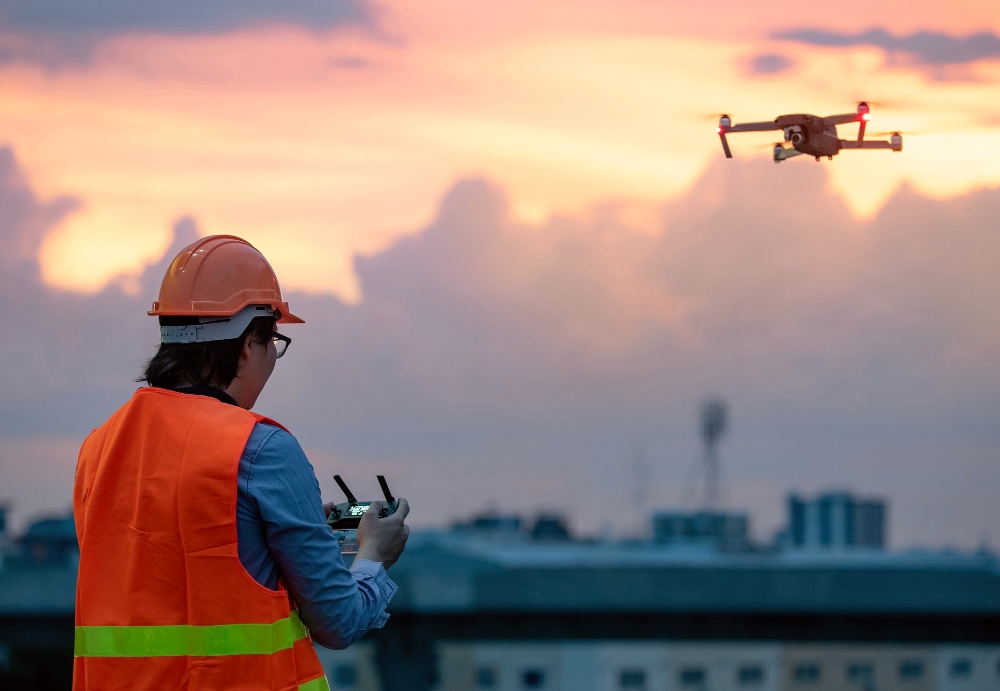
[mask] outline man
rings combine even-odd
[[[379,502],[363,517],[358,532],[359,552],[349,572],[326,523],[315,473],[294,437],[278,423],[250,411],[291,340],[275,331],[275,323],[301,323],[284,302],[273,270],[256,248],[234,236],[203,237],[180,252],[169,267],[152,311],[161,324],[161,346],[144,371],[146,386],[89,437],[81,449],[74,492],[74,512],[81,552],[77,590],[74,689],[191,690],[237,689],[326,691],[329,687],[312,642],[341,649],[387,620],[385,609],[396,588],[384,571],[401,555],[409,530],[403,522],[409,510],[404,498],[393,516],[379,518]]]

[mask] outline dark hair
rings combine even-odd
[[[236,376],[238,372],[240,354],[248,337],[257,343],[266,344],[275,330],[275,320],[271,317],[255,317],[240,337],[226,340],[183,344],[160,344],[158,351],[147,363],[139,382],[145,381],[151,386],[163,388],[174,388],[185,385],[228,387]],[[159,317],[161,326],[180,326],[193,323],[190,317]]]

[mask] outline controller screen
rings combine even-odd
[[[359,505],[350,506],[347,512],[347,516],[360,516],[366,513],[370,506],[369,504]]]

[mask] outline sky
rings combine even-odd
[[[1000,7],[983,1],[844,3],[836,11],[789,2],[704,4],[642,1],[460,2],[165,2],[0,0],[0,235],[6,322],[18,324],[19,361],[3,368],[0,487],[21,517],[66,506],[80,439],[125,400],[157,334],[144,309],[154,298],[166,258],[197,235],[232,233],[254,242],[272,262],[294,308],[308,318],[258,406],[299,434],[330,496],[332,472],[363,478],[384,470],[413,504],[416,524],[443,523],[483,508],[567,511],[580,531],[634,532],[647,509],[694,502],[698,404],[712,394],[728,399],[733,423],[722,447],[729,506],[751,511],[760,539],[781,525],[785,492],[842,488],[891,498],[893,544],[972,547],[1000,533],[998,435],[997,213],[1000,208]],[[847,152],[834,160],[769,162],[773,133],[731,136],[735,160],[723,160],[714,124],[723,111],[739,123],[794,112],[851,113],[861,98],[872,102],[871,133],[903,131],[904,152]]]

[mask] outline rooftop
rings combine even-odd
[[[877,551],[720,554],[701,550],[659,546],[647,543],[561,542],[540,543],[515,537],[450,532],[414,533],[406,552],[390,573],[401,587],[390,610],[404,612],[544,611],[581,612],[635,611],[650,612],[730,612],[1000,614],[1000,566],[994,555],[916,552],[892,553]]]

